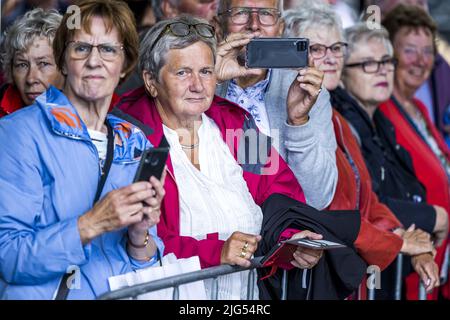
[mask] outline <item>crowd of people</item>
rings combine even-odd
[[[205,282],[206,293],[225,299],[246,299],[249,281],[254,281],[254,294],[261,299],[280,299],[282,275],[286,270],[290,281],[287,299],[367,299],[367,269],[375,265],[381,272],[381,284],[374,293],[377,300],[395,299],[396,259],[402,253],[403,299],[417,300],[420,282],[426,289],[429,299],[450,299],[449,263],[450,149],[446,141],[450,119],[450,67],[437,50],[438,29],[424,1],[368,1],[382,7],[381,24],[347,20],[338,1],[228,0],[164,0],[158,1],[80,0],[76,1],[43,1],[37,9],[35,1],[7,1],[1,50],[3,84],[0,90],[0,233],[0,299],[94,299],[109,291],[108,278],[159,265],[162,257],[172,252],[178,259],[198,256],[202,269],[223,264],[249,267],[253,257],[265,255],[278,241],[291,239],[332,240],[346,245],[344,249],[326,251],[299,246],[287,263],[277,263],[274,268],[260,268],[256,280],[245,271],[219,277],[218,286]],[[308,65],[297,69],[247,68],[245,63],[246,47],[254,38],[308,38]],[[164,140],[170,145],[170,153],[161,179],[133,182],[142,154]],[[72,4],[79,8],[80,27],[72,28],[73,11],[65,11]],[[68,285],[74,265],[81,278],[78,287]]]

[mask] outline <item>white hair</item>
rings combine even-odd
[[[320,28],[326,30],[333,28],[339,32],[340,40],[344,40],[344,34],[341,17],[327,4],[318,2],[305,1],[305,5],[298,9],[291,9],[284,12],[285,27],[284,36],[291,37],[301,37],[307,30]]]
[[[358,46],[368,44],[366,43],[372,39],[376,39],[381,40],[387,50],[389,55],[393,55],[394,52],[392,44],[389,38],[389,34],[387,30],[381,25],[371,26],[371,28],[368,27],[367,23],[363,22],[359,22],[353,26],[345,29],[345,37],[348,44],[347,54],[346,57],[349,58]]]

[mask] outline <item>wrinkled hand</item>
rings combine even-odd
[[[402,237],[404,242],[401,251],[402,253],[413,256],[424,253],[432,253],[434,249],[431,239],[430,235],[424,231],[419,229],[415,229],[415,225],[413,224],[403,233]]]
[[[294,259],[291,264],[298,268],[303,269],[310,269],[314,267],[319,261],[323,254],[323,250],[312,249],[308,248],[301,247],[299,246],[293,255]],[[316,240],[320,240],[324,237],[322,235],[314,233],[310,231],[306,230],[295,234],[290,239],[299,239],[306,238]]]
[[[94,207],[78,219],[78,226],[82,243],[86,244],[98,236],[104,233],[135,225],[132,229],[132,235],[145,232],[151,226],[159,221],[159,210],[162,199],[164,196],[164,191],[160,182],[153,178],[151,182],[147,182],[141,181],[122,188],[111,191],[107,195],[94,205]],[[144,207],[144,202],[149,205]]]
[[[223,246],[221,253],[221,264],[240,265],[238,266],[248,267],[251,265],[250,260],[257,248],[258,243],[261,239],[261,235],[255,235],[247,234],[240,232],[236,231],[226,240]]]
[[[216,53],[216,58],[215,71],[218,83],[236,78],[244,77],[254,75],[260,75],[265,71],[261,69],[249,69],[239,64],[238,57],[245,46],[249,43],[251,39],[260,35],[259,31],[252,33],[233,33],[228,35],[218,46]]]
[[[299,70],[297,78],[292,83],[288,92],[287,103],[288,124],[293,125],[304,125],[308,120],[310,111],[317,99],[320,93],[324,76],[323,72],[315,68],[311,59],[310,58],[309,67]]]
[[[448,212],[442,207],[436,205],[434,206],[436,213],[436,221],[434,230],[433,234],[436,247],[440,247],[447,238],[448,237],[449,229]]]
[[[439,274],[439,269],[437,265],[434,261],[432,254],[428,253],[417,255],[412,257],[412,265],[414,269],[418,274],[428,293],[432,292],[432,290],[440,285]]]
[[[154,177],[151,177],[150,182],[154,191],[154,195],[144,200],[145,204],[142,209],[143,216],[141,221],[137,223],[133,224],[128,227],[128,234],[131,240],[133,241],[133,236],[140,238],[143,234],[145,235],[148,229],[153,226],[159,223],[160,218],[161,210],[160,211],[162,201],[165,195],[164,184],[166,176],[166,169],[165,169],[162,176],[160,181]],[[132,242],[134,243],[138,243],[140,242]]]

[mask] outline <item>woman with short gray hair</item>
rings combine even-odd
[[[239,166],[238,159],[239,141],[237,147],[226,133],[256,130],[256,125],[252,117],[245,110],[226,100],[214,96],[216,84],[215,59],[215,29],[205,21],[187,15],[157,23],[142,40],[140,54],[140,66],[145,86],[125,95],[119,108],[155,130],[148,138],[156,146],[165,135],[170,145],[170,157],[167,163],[169,173],[165,184],[166,196],[161,208],[161,220],[158,226],[158,234],[165,242],[165,254],[173,252],[179,259],[198,255],[202,268],[224,264],[239,265],[247,268],[261,238],[262,215],[261,204],[273,193],[283,194],[301,202],[305,201],[301,188],[292,172],[274,148],[270,149],[270,159],[261,160],[262,168],[271,162],[279,165],[268,173],[253,164]],[[212,297],[217,293],[219,299],[247,299],[248,271],[240,273],[220,277],[216,292],[211,292],[215,286],[208,284],[207,289]],[[292,257],[292,265],[303,269],[315,266],[322,254],[321,250],[298,249]],[[307,231],[290,233],[287,237],[306,237],[320,239],[321,235]]]
[[[41,7],[28,12],[21,18],[16,21],[6,32],[2,45],[2,59],[3,71],[9,84],[2,87],[0,94],[0,117],[13,112],[24,106],[31,105],[37,96],[44,92],[51,85],[58,87],[62,86],[63,79],[56,65],[53,53],[52,44],[55,33],[60,24],[62,17],[56,10],[44,11]]]

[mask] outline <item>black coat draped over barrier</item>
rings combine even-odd
[[[309,230],[323,235],[323,239],[345,244],[347,248],[327,250],[314,268],[309,271],[311,276],[307,289],[302,289],[302,280],[303,270],[295,268],[288,272],[288,280],[287,299],[295,300],[302,299],[323,300],[344,299],[357,289],[365,274],[367,265],[357,253],[353,245],[358,235],[360,227],[360,215],[358,211],[320,211],[281,194],[273,194],[265,201],[263,207],[263,220],[261,233],[262,237],[257,250],[254,256],[262,256],[278,243],[279,237],[282,231],[288,228],[303,230]],[[270,273],[270,268],[259,268],[258,273],[258,285],[260,293],[260,299],[266,300],[271,299],[277,300],[281,298],[282,271],[279,267],[275,274],[264,280],[259,280]]]

